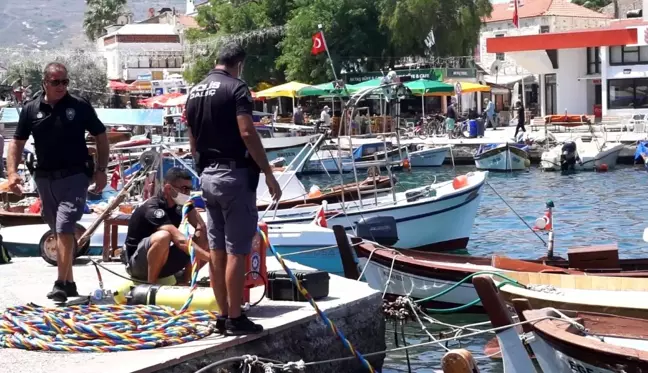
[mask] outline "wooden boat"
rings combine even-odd
[[[500,290],[502,297],[509,302],[516,298],[527,298],[533,308],[551,307],[581,311],[605,313],[635,318],[648,319],[648,300],[645,295],[648,290],[648,278],[624,277],[622,272],[616,276],[609,276],[605,274],[598,276],[575,276],[566,274],[509,272],[507,276],[526,286],[525,288],[505,284]],[[637,275],[631,272],[626,275]],[[646,277],[643,272],[641,277]],[[499,284],[498,279],[494,281]]]
[[[534,309],[526,299],[520,297],[514,301],[513,305],[522,325],[513,327],[514,322],[492,278],[485,276],[475,276],[473,283],[487,312],[493,326],[498,329],[496,333],[506,372],[537,372],[528,354],[534,354],[542,371],[546,373],[624,373],[648,371],[648,320],[624,317],[602,313],[560,310],[553,308]],[[526,348],[522,341],[526,341]]]
[[[511,171],[526,170],[530,164],[529,154],[527,152],[528,147],[523,144],[512,144],[507,143],[503,144],[489,144],[481,145],[473,157],[474,157],[476,167],[481,170],[502,171]]]
[[[570,249],[572,255],[568,260],[561,258],[542,258],[534,260],[518,260],[500,256],[482,257],[425,252],[410,250],[398,250],[375,246],[370,243],[364,243],[353,247],[366,280],[373,288],[384,290],[387,283],[387,294],[394,296],[409,296],[415,299],[422,299],[432,296],[448,289],[467,277],[482,272],[500,273],[526,284],[529,278],[540,279],[552,276],[563,276],[565,283],[590,284],[594,282],[604,287],[608,279],[617,277],[616,282],[620,284],[627,283],[627,278],[617,278],[621,276],[648,277],[648,259],[618,259],[618,250],[614,246],[578,248]],[[477,299],[477,295],[470,281],[466,281],[453,290],[430,301],[422,302],[427,307],[452,307],[465,305]],[[524,290],[505,285],[504,289],[511,290],[511,295],[528,297],[528,293],[512,293]],[[613,256],[616,251],[615,268],[602,259],[603,254]],[[639,289],[648,290],[648,279],[637,278]],[[467,310],[481,312],[481,303]],[[589,261],[582,259],[588,256],[597,260]],[[561,273],[564,275],[552,275],[552,273]]]

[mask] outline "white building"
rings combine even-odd
[[[490,75],[485,77],[486,83],[512,87],[515,83],[520,82],[524,79],[526,107],[542,112],[552,112],[561,111],[556,108],[555,75],[549,75],[545,76],[548,87],[545,98],[539,97],[540,80],[538,75],[528,65],[524,65],[507,53],[495,53],[487,49],[487,39],[569,31],[576,29],[590,29],[604,27],[610,23],[611,17],[572,3],[567,0],[518,0],[518,7],[519,29],[513,24],[514,0],[507,3],[493,4],[493,10],[490,17],[484,20],[484,24],[481,29],[479,47],[476,56],[480,64]],[[512,101],[508,92],[497,89],[493,89],[495,103],[498,111],[507,110],[518,95]],[[557,58],[554,51],[547,51],[553,59]],[[543,100],[547,105],[538,106]],[[493,70],[499,70],[496,75]]]
[[[154,80],[161,80],[165,72],[172,73],[181,73],[184,61],[182,44],[177,26],[172,24],[128,24],[123,26],[116,26],[111,29],[108,34],[100,38],[97,43],[98,50],[104,53],[107,64],[107,75],[110,80],[121,80],[125,81],[144,80],[137,77],[150,76]]]
[[[486,44],[488,53],[504,53],[518,64],[534,74],[540,74],[542,83],[549,77],[554,77],[553,89],[547,84],[541,84],[541,93],[546,92],[548,97],[551,88],[555,91],[555,104],[551,112],[547,104],[546,114],[561,114],[566,111],[570,114],[593,114],[597,116],[619,116],[639,113],[648,114],[648,14],[644,12],[643,17],[613,21],[606,27],[556,32],[544,35],[514,36],[488,39]],[[647,8],[648,0],[644,0],[644,8]]]

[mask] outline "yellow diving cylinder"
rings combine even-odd
[[[139,284],[132,281],[126,281],[118,287],[114,293],[113,292],[114,299],[117,304],[127,304],[128,302],[127,297],[133,288]],[[177,282],[175,276],[169,276],[167,277],[159,278],[156,283],[162,285],[176,285]]]
[[[187,300],[191,292],[191,288],[187,286],[177,286],[157,285],[138,285],[132,288],[126,297],[127,304],[134,305],[149,305],[168,306],[180,310]],[[211,287],[197,287],[193,294],[193,298],[188,310],[201,310],[212,311],[221,313],[217,304]]]

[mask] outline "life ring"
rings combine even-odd
[[[48,263],[54,266],[57,266],[57,260],[56,239],[54,233],[49,229],[42,237],[39,243],[39,249],[41,257]],[[77,223],[75,227],[75,253],[74,257],[75,259],[81,256],[86,255],[90,247],[90,240],[82,247],[78,247],[77,243],[79,238],[83,235],[86,230],[85,227]]]
[[[112,148],[125,148],[135,146],[143,145],[147,145],[151,143],[151,139],[138,139],[136,140],[131,140],[119,142],[114,144]]]

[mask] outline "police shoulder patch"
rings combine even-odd
[[[66,116],[68,120],[73,120],[75,116],[75,109],[73,108],[70,108],[66,109]]]
[[[246,86],[246,96],[249,102],[253,102],[253,98],[250,90]]]
[[[161,219],[162,218],[165,216],[165,211],[161,209],[156,209],[153,214],[155,218]]]

